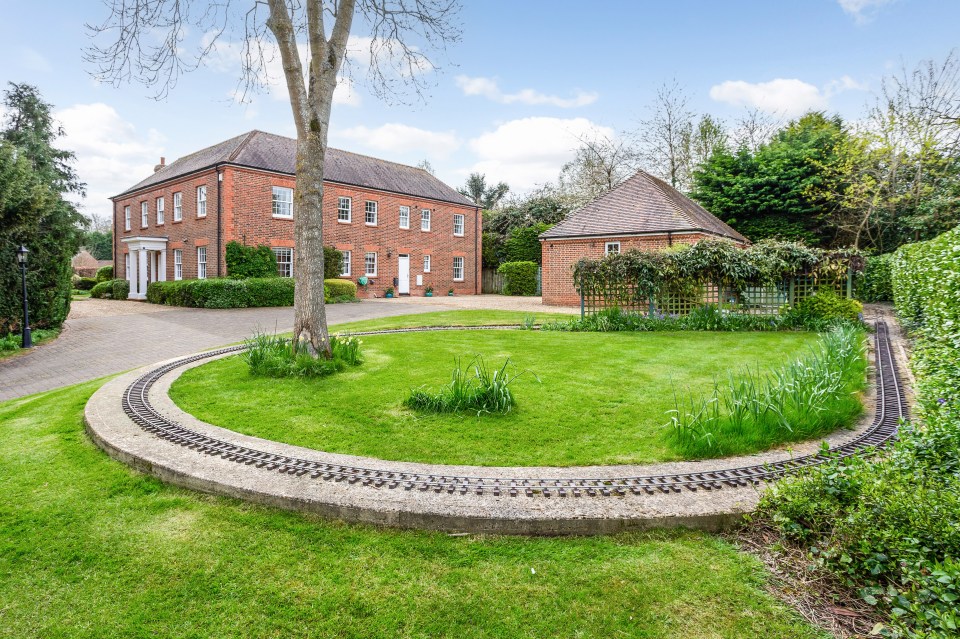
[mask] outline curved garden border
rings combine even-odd
[[[97,443],[115,457],[173,483],[292,509],[314,511],[338,518],[417,528],[524,534],[584,534],[669,525],[718,529],[754,507],[760,493],[753,487],[822,462],[832,456],[849,456],[882,446],[895,436],[899,420],[908,414],[886,323],[878,320],[874,340],[876,383],[874,418],[870,426],[848,441],[835,442],[826,454],[821,452],[793,457],[781,453],[760,463],[744,463],[748,458],[642,466],[559,468],[503,468],[463,467],[394,462],[320,452],[246,436],[206,424],[177,409],[165,395],[170,383],[187,367],[243,350],[236,346],[177,359],[110,382],[91,398],[86,411],[88,430]],[[356,334],[362,335],[445,330],[492,330],[513,326],[397,329]],[[643,473],[651,468],[673,472]],[[202,454],[185,453],[183,447]]]

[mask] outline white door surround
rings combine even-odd
[[[148,284],[153,281],[166,281],[166,267],[167,237],[138,237],[121,238],[121,242],[127,246],[128,254],[125,263],[127,267],[126,278],[130,283],[129,299],[145,299]]]
[[[397,291],[398,295],[405,294],[409,294],[410,290],[410,255],[398,255],[398,282]]]

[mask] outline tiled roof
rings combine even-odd
[[[570,214],[565,220],[540,235],[544,239],[559,239],[567,237],[628,235],[632,234],[700,231],[733,239],[740,242],[748,242],[746,238],[714,216],[701,206],[663,181],[643,171],[639,171],[625,182]]]
[[[295,174],[296,139],[254,130],[183,157],[162,168],[116,197],[221,164],[231,164],[267,170],[291,175]],[[325,161],[324,180],[471,206],[472,202],[428,172],[422,169],[328,147]]]

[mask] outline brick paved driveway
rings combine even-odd
[[[61,337],[26,354],[0,360],[0,401],[74,384],[171,358],[239,341],[250,336],[257,328],[269,331],[290,331],[293,325],[293,308],[217,309],[191,309],[166,307],[131,301],[79,300],[74,303]],[[439,305],[419,304],[415,305],[397,304],[395,300],[370,300],[357,303],[328,306],[328,319],[331,324],[389,316],[451,309]]]

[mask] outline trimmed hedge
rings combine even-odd
[[[228,277],[237,278],[263,278],[278,277],[278,269],[276,256],[269,246],[264,245],[256,246],[247,246],[235,241],[226,243],[225,254],[225,259]]]
[[[95,280],[98,283],[103,282],[114,279],[114,275],[113,266],[105,266],[100,268],[96,271]]]
[[[124,279],[115,279],[97,283],[91,290],[91,297],[102,299],[128,299],[130,288],[129,282]]]
[[[325,301],[329,302],[337,300],[355,299],[357,295],[357,284],[353,281],[341,279],[325,279],[324,283],[325,297]]]
[[[930,241],[902,246],[892,257],[892,290],[899,315],[915,336],[912,363],[920,419],[903,425],[896,441],[882,456],[838,459],[803,473],[794,480],[781,482],[762,500],[758,516],[780,530],[786,538],[804,547],[820,566],[835,573],[867,602],[887,615],[890,627],[883,630],[882,637],[955,638],[960,624],[960,456],[960,227]]]
[[[266,278],[233,279],[229,278],[153,282],[148,287],[146,301],[157,304],[202,308],[234,308],[284,306],[292,306],[294,298],[294,280],[290,278],[270,277]]]
[[[73,287],[78,290],[84,291],[88,291],[92,289],[99,281],[93,278],[84,277],[80,277],[73,282]]]
[[[894,258],[894,253],[889,253],[866,258],[864,271],[858,279],[856,292],[857,298],[864,302],[888,302],[893,301],[892,269]]]
[[[504,277],[503,294],[508,295],[531,296],[536,295],[538,266],[536,262],[530,261],[503,262],[498,268],[498,273]]]

